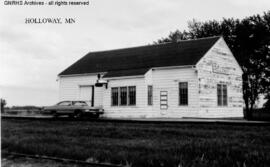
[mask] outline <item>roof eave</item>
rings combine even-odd
[[[158,67],[153,67],[150,69],[155,70],[160,70],[173,69],[177,69],[190,68],[194,68],[195,67],[195,63],[194,65],[188,65],[176,66],[172,66]]]
[[[126,76],[112,77],[104,77],[103,79],[109,80],[113,80],[126,79],[140,78],[144,78],[146,76],[142,75],[135,75],[131,76]]]
[[[68,74],[64,75],[66,74],[62,75],[59,74],[58,77],[69,77],[82,76],[95,75],[99,74],[104,75],[108,72],[95,72],[93,73],[89,73],[75,74]]]

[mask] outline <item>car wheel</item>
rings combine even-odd
[[[69,116],[68,114],[69,118],[74,118],[74,114],[69,114]]]
[[[51,111],[52,116],[54,117],[58,117],[58,115],[56,111]]]
[[[99,118],[99,114],[95,114],[91,116],[93,117],[91,118],[95,118],[95,119]]]
[[[74,118],[78,118],[82,117],[82,112],[80,110],[76,110],[74,113]]]

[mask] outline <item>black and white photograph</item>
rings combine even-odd
[[[1,138],[1,166],[8,167],[161,167],[270,167],[270,0],[264,0],[132,0],[2,0],[0,6],[0,70]]]

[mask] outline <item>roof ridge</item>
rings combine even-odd
[[[166,42],[165,43],[153,44],[144,45],[136,46],[127,47],[123,48],[119,48],[106,50],[95,51],[91,52],[91,51],[87,53],[87,56],[90,52],[91,54],[96,53],[109,52],[113,51],[117,51],[129,49],[133,49],[146,47],[150,47],[153,46],[151,47],[157,46],[169,44],[172,44],[176,42]],[[194,39],[190,39],[177,41],[176,43],[188,42],[202,40],[215,38],[219,38],[223,36],[221,35],[219,36],[213,36],[200,38]]]
[[[222,35],[218,35],[220,36],[213,36],[198,38],[192,39],[182,40],[176,41],[179,42],[191,41],[202,40],[209,39],[218,38],[222,37]]]

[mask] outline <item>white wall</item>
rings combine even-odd
[[[109,79],[108,88],[95,88],[95,106],[103,105],[105,112],[105,117],[116,117],[135,118],[160,117],[176,118],[187,117],[243,117],[242,107],[243,109],[242,86],[242,71],[223,39],[221,38],[196,65],[196,68],[181,68],[177,67],[173,68],[157,68],[149,70],[143,77],[132,77],[126,78],[124,77]],[[88,75],[84,76],[60,77],[59,96],[60,100],[77,100],[79,97],[79,85],[94,85],[97,79],[97,75]],[[111,106],[111,87],[121,87],[123,86],[136,86],[136,106]],[[217,83],[226,83],[228,86],[228,107],[217,107]],[[179,106],[179,82],[188,82],[188,106]],[[164,110],[160,110],[160,91],[168,91],[168,109]],[[148,107],[147,92],[147,85],[153,85],[153,105]]]
[[[242,82],[242,71],[222,37],[217,42],[199,62],[196,66],[198,70],[199,86],[200,95],[199,100],[200,111],[199,114],[202,117],[243,117],[243,105]],[[227,85],[228,97],[228,106],[221,107],[217,105],[217,83],[222,83]]]
[[[95,87],[95,91],[94,95],[95,97],[94,102],[94,106],[103,106],[105,112],[104,116],[107,117],[127,117],[125,118],[132,117],[153,117],[153,114],[151,108],[147,107],[147,86],[145,82],[145,77],[138,77],[140,78],[120,79],[113,79],[108,81],[108,87],[106,90],[105,86],[101,88]],[[97,79],[96,75],[90,75],[80,76],[63,76],[59,78],[59,100],[79,100],[79,85],[94,85]],[[136,86],[136,106],[111,106],[111,87],[120,87],[123,86]]]
[[[145,82],[145,78],[143,77],[139,77],[137,78],[132,78],[124,79],[126,78],[119,79],[109,80],[108,87],[109,88],[105,90],[103,97],[104,101],[105,117],[119,117],[132,118],[136,117],[139,118],[153,117],[153,115],[152,110],[147,107],[147,86]],[[134,106],[111,106],[111,88],[114,87],[122,87],[124,86],[136,86],[136,105]]]
[[[198,102],[198,83],[196,70],[191,68],[179,68],[177,69],[161,69],[153,70],[152,74],[153,90],[154,90],[153,95],[153,109],[158,117],[168,117],[175,118],[188,117],[192,117],[196,116],[199,109]],[[179,82],[188,82],[188,106],[179,106]],[[168,91],[168,110],[160,110],[160,91]]]
[[[153,117],[165,117],[178,118],[190,116],[196,116],[199,110],[198,105],[198,82],[197,77],[196,70],[191,68],[178,68],[176,69],[160,69],[150,70],[141,78],[120,79],[110,80],[108,85],[108,89],[104,93],[103,100],[104,98],[104,108],[106,112],[105,116],[108,117],[142,118]],[[122,86],[136,86],[136,106],[111,106],[111,87],[120,87]],[[178,106],[178,98],[179,90],[178,83],[180,82],[188,82],[189,89],[188,93],[189,101],[189,106]],[[169,106],[167,110],[160,110],[160,91],[164,91],[168,91],[168,104]],[[148,105],[147,94],[147,89],[148,85],[153,85],[153,105],[151,106]]]
[[[66,100],[79,100],[79,87],[82,86],[91,85],[91,86],[95,85],[97,79],[97,75],[95,74],[91,75],[87,75],[81,76],[76,75],[72,76],[61,76],[59,79],[59,101]],[[103,89],[105,89],[106,88],[101,88],[95,87],[94,92],[94,106],[101,106],[103,103]]]

